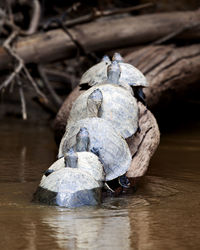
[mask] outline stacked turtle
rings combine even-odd
[[[126,186],[128,183],[125,174],[130,166],[132,158],[129,148],[125,140],[133,135],[139,130],[138,123],[138,107],[136,97],[144,102],[144,96],[141,88],[147,86],[146,79],[142,73],[130,64],[124,63],[120,54],[115,53],[111,61],[107,56],[104,56],[101,62],[95,65],[83,74],[80,83],[81,88],[88,89],[79,96],[73,104],[67,124],[65,133],[61,141],[58,155],[58,159],[44,174],[37,190],[34,196],[34,200],[40,202],[68,207],[76,207],[84,205],[98,205],[101,201],[101,190],[106,182],[119,178],[119,183]]]

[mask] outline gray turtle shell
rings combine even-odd
[[[99,89],[102,93],[103,97],[103,101],[101,105],[100,117],[111,122],[112,124],[117,130],[123,138],[127,138],[133,135],[137,131],[138,125],[138,106],[136,100],[128,91],[116,84],[99,84],[92,87],[88,90],[80,95],[76,100],[73,105],[70,113],[68,121],[67,126],[70,126],[77,121],[85,118],[90,117],[87,106],[87,101],[88,97],[94,90]]]
[[[105,177],[104,176],[103,167],[101,163],[96,155],[90,152],[77,152],[78,160],[76,169],[82,170],[91,175],[91,177],[98,181],[103,181]],[[57,171],[62,169],[66,168],[65,166],[64,157],[62,157],[52,164],[48,169],[49,170]],[[43,182],[48,176],[43,175],[41,182]]]
[[[86,190],[96,188],[101,186],[99,181],[96,180],[87,172],[78,168],[62,168],[52,173],[45,178],[42,179],[39,186],[53,192],[60,192],[73,193],[82,190]]]
[[[36,192],[34,195],[34,200],[39,201],[43,203],[62,206],[67,207],[76,207],[84,205],[96,205],[100,203],[100,193],[102,185],[102,181],[104,180],[104,174],[103,167],[101,163],[96,155],[90,152],[77,152],[78,157],[77,168],[65,167],[64,156],[52,164],[48,170],[53,170],[53,172],[47,176],[43,175],[42,179]]]
[[[99,158],[103,165],[106,176],[106,181],[114,179],[122,175],[127,171],[130,166],[131,162],[131,155],[130,151],[126,142],[120,135],[112,126],[112,123],[101,118],[85,118],[87,119],[80,120],[75,123],[71,126],[66,128],[66,131],[61,141],[59,149],[58,158],[62,157],[65,152],[76,144],[76,136],[80,129],[80,128],[84,127],[88,130],[90,139],[89,152],[94,148],[98,149],[99,153]]]
[[[34,196],[34,200],[49,204],[72,208],[70,207],[77,207],[85,205],[96,205],[100,203],[100,191],[102,186],[102,182],[96,180],[89,174],[83,170],[75,168],[63,168],[59,170],[52,173],[42,180]]]
[[[119,62],[119,63],[121,70],[121,74],[119,80],[119,85],[123,85],[122,86],[126,83],[127,83],[132,86],[136,86],[147,87],[148,83],[145,76],[142,73],[142,72],[132,65],[127,63],[121,62]],[[90,87],[91,86],[95,85],[107,80],[107,68],[111,63],[103,61],[101,61],[101,62],[93,66],[86,71],[83,75],[80,81],[80,85],[83,84],[88,83]]]

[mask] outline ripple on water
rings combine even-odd
[[[196,249],[200,241],[200,222],[199,213],[200,199],[199,180],[200,174],[199,165],[200,129],[179,132],[162,136],[161,144],[155,156],[152,160],[148,175],[143,179],[137,192],[133,194],[106,199],[100,207],[86,207],[71,209],[41,205],[31,203],[32,195],[36,188],[43,172],[54,160],[56,155],[56,150],[51,131],[46,126],[37,126],[20,122],[0,124],[0,136],[1,140],[0,151],[0,226],[1,230],[0,239],[0,249],[110,249]]]

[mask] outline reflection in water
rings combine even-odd
[[[200,238],[200,221],[199,212],[200,206],[199,202],[200,198],[199,182],[200,172],[199,166],[200,154],[200,131],[199,126],[192,130],[178,132],[162,136],[161,144],[152,162],[148,174],[141,183],[139,190],[134,194],[111,198],[106,198],[103,204],[99,207],[89,207],[70,209],[40,205],[31,203],[32,195],[36,188],[43,172],[55,160],[56,150],[51,132],[47,127],[30,125],[21,123],[6,123],[0,124],[0,136],[1,140],[0,149],[0,222],[0,249],[40,249],[44,250],[57,249],[148,249],[198,249]]]
[[[108,210],[97,209],[98,215],[93,209],[89,209],[85,208],[87,209],[77,211],[73,213],[68,213],[64,210],[57,213],[52,216],[47,216],[43,218],[43,222],[48,224],[55,232],[54,236],[59,244],[60,248],[66,247],[70,249],[94,249],[96,248],[101,249],[105,249],[105,247],[117,249],[129,249],[130,242],[129,238],[130,228],[129,218],[126,213],[126,215],[117,213],[117,216],[111,209],[111,212]],[[125,228],[127,230],[122,230]],[[87,216],[84,214],[87,213]]]
[[[22,147],[20,154],[19,169],[19,181],[21,182],[25,182],[25,170],[26,164],[25,166],[26,160],[26,155],[27,149],[25,145],[24,147]]]

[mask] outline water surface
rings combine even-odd
[[[38,184],[43,173],[55,159],[57,151],[54,141],[52,132],[47,126],[29,124],[19,121],[6,120],[0,123],[0,231],[0,249],[74,249],[160,249],[198,249],[200,240],[200,188],[199,184],[200,172],[200,127],[199,123],[181,130],[162,135],[159,148],[151,162],[149,170],[136,193],[115,198],[107,198],[100,207],[89,207],[70,209],[40,205],[31,203],[32,195]]]

